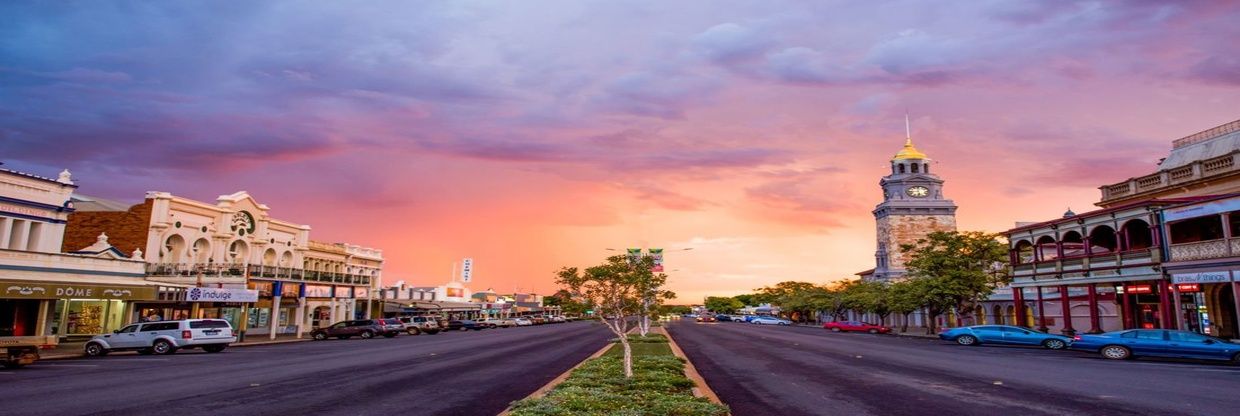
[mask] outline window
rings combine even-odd
[[[1182,332],[1174,331],[1169,333],[1169,340],[1179,342],[1192,342],[1201,343],[1211,338],[1199,334],[1188,332]]]
[[[899,173],[902,174],[906,172],[906,170],[905,165],[901,164],[898,166]]]
[[[911,167],[911,172],[914,173],[919,173],[919,169],[920,165],[918,164],[912,164]]]
[[[1013,327],[1001,327],[1004,332],[1017,333],[1028,333],[1028,331],[1024,329]]]
[[[1128,332],[1122,333],[1121,336],[1123,338],[1136,338],[1137,336],[1137,331],[1130,331]]]
[[[1162,330],[1144,330],[1140,331],[1134,331],[1137,332],[1136,338],[1144,340],[1164,340],[1164,335]]]
[[[118,333],[131,333],[136,331],[138,327],[138,325],[129,325],[119,330]]]
[[[228,322],[223,320],[205,320],[201,321],[191,321],[188,326],[192,329],[213,328],[231,328]]]
[[[144,324],[141,329],[141,332],[148,332],[170,330],[175,330],[179,329],[179,322],[161,322],[159,323]]]

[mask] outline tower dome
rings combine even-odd
[[[892,158],[893,161],[913,159],[928,159],[928,156],[915,148],[910,138],[907,138],[903,148]]]

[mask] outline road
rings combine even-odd
[[[1206,362],[1110,361],[1082,352],[994,346],[964,347],[933,339],[863,334],[835,334],[816,327],[778,327],[726,322],[714,323],[672,322],[667,328],[708,383],[737,416],[788,415],[1000,415],[1237,415],[1240,409],[1240,368]]]
[[[23,369],[0,371],[0,413],[7,415],[167,415],[234,415],[494,415],[542,386],[607,344],[611,335],[605,327],[588,321],[562,324],[387,338],[339,340],[231,348],[218,355],[186,350],[170,356],[115,355],[101,358],[43,361]]]

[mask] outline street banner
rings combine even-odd
[[[472,258],[464,258],[462,263],[461,276],[462,282],[467,283],[471,282],[472,276],[472,266],[473,262]]]
[[[637,264],[640,260],[642,256],[642,248],[627,248],[627,254],[628,262],[632,265]]]
[[[653,263],[652,270],[654,272],[664,272],[663,261],[663,248],[649,248],[649,254],[652,259]]]

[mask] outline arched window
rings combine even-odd
[[[165,251],[162,259],[164,263],[181,263],[184,259],[186,244],[184,238],[177,234],[173,234],[166,239],[164,247]]]
[[[1109,254],[1118,250],[1117,242],[1115,232],[1110,226],[1102,225],[1091,230],[1089,234],[1089,238],[1091,254],[1095,255],[1104,254]]]
[[[1126,250],[1134,250],[1147,249],[1153,246],[1153,238],[1152,231],[1146,221],[1137,219],[1128,221],[1121,227],[1125,238],[1126,246]],[[1214,227],[1207,227],[1213,232],[1218,234],[1215,236],[1208,232],[1207,235],[1213,237],[1207,239],[1220,239],[1223,237],[1221,221],[1217,217],[1213,217],[1213,223]]]
[[[1042,261],[1049,261],[1058,258],[1058,254],[1056,242],[1054,238],[1050,236],[1043,236],[1038,239],[1036,245],[1037,258]]]
[[[911,165],[911,172],[914,173],[919,173],[919,169],[920,165],[915,163]]]
[[[927,163],[925,164],[923,164],[923,172],[929,174],[930,172],[929,164]]]
[[[1017,264],[1029,263],[1034,261],[1034,247],[1032,243],[1026,240],[1022,240],[1016,243],[1016,259]]]
[[[898,170],[900,174],[902,174],[906,173],[906,169],[904,164],[899,164],[898,166]]]
[[[1085,249],[1082,237],[1080,233],[1076,231],[1068,231],[1061,236],[1061,243],[1063,247],[1063,252],[1065,257],[1077,257],[1085,255]]]

